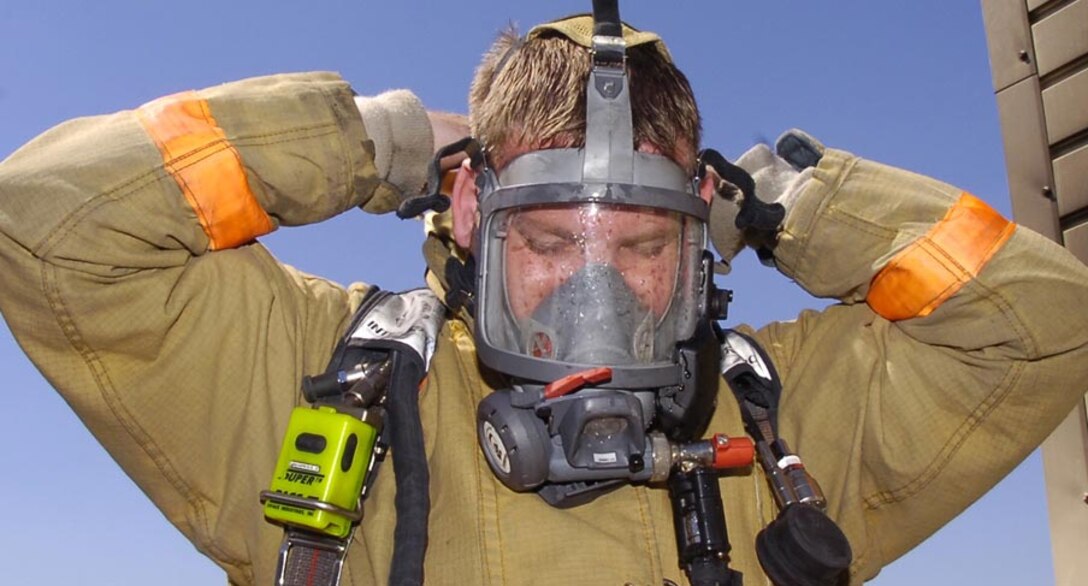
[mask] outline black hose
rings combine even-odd
[[[673,470],[668,479],[667,483],[672,509],[679,561],[693,586],[741,586],[743,579],[741,573],[728,567],[728,554],[731,549],[716,471],[700,467],[689,471]]]
[[[393,366],[387,398],[388,428],[396,484],[395,507],[397,516],[392,563],[388,583],[392,586],[418,585],[423,583],[424,557],[428,540],[429,490],[429,474],[424,445],[418,402],[418,387],[424,375],[422,359],[411,351],[392,351]]]

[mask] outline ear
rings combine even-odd
[[[720,176],[713,167],[707,165],[704,176],[699,185],[699,195],[709,206],[712,202],[714,196],[717,192],[722,180]]]
[[[470,159],[465,159],[458,170],[451,196],[451,209],[454,241],[461,247],[471,251],[474,237],[479,227],[478,208],[478,190],[476,184],[477,172],[472,168]]]

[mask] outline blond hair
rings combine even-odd
[[[522,41],[512,27],[501,33],[476,70],[469,96],[469,115],[473,134],[487,145],[494,164],[501,166],[507,162],[507,153],[521,149],[580,147],[585,143],[586,107],[585,90],[591,64],[590,50],[575,43],[558,33],[545,33]],[[648,44],[628,48],[627,59],[635,146],[648,143],[686,168],[692,169],[700,139],[701,123],[694,97],[686,77],[658,51]]]

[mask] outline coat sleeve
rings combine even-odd
[[[930,535],[994,485],[1046,437],[1088,389],[1088,270],[1066,250],[1027,229],[1013,225],[976,198],[940,182],[829,149],[788,216],[775,253],[779,269],[813,295],[840,301],[823,312],[804,312],[796,321],[768,326],[758,333],[783,375],[782,434],[804,458],[830,499],[829,510],[847,532],[855,552],[854,575],[866,579]]]
[[[46,132],[0,164],[0,309],[21,347],[115,459],[183,533],[227,570],[234,582],[250,582],[251,536],[265,531],[256,495],[268,482],[301,375],[322,370],[364,287],[347,289],[281,265],[254,239],[278,227],[317,222],[356,206],[386,209],[404,192],[421,188],[432,139],[429,123],[419,101],[404,91],[361,100],[334,74],[298,74],[253,79],[160,99],[132,111],[71,121]]]

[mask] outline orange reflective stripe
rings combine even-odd
[[[137,110],[138,119],[161,153],[166,169],[173,177],[196,214],[213,250],[235,247],[273,230],[273,224],[250,189],[239,155],[213,117],[206,101],[191,91],[165,97],[146,104]]]
[[[876,313],[892,321],[928,315],[977,275],[989,260],[1013,233],[1015,226],[978,198],[964,192],[958,201],[928,233],[899,253],[873,279],[867,298],[868,303]]]

